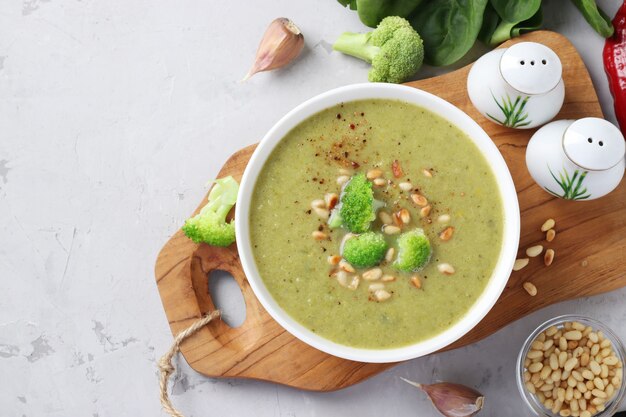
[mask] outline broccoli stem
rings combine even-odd
[[[333,46],[334,50],[350,55],[363,60],[369,63],[371,63],[373,59],[379,52],[380,48],[369,43],[371,32],[367,33],[355,33],[345,32],[336,41]]]

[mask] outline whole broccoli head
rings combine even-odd
[[[393,265],[397,270],[407,272],[416,271],[424,267],[430,259],[431,253],[431,248],[429,240],[422,228],[416,228],[399,236],[397,241],[398,247],[398,255]]]
[[[220,179],[216,180],[214,185],[208,197],[208,202],[201,210],[199,214],[187,220],[182,228],[184,234],[196,243],[203,242],[213,246],[228,246],[235,241],[235,229],[233,221],[226,223],[226,217],[233,206],[236,202],[239,186],[236,180],[231,176]]]
[[[416,73],[423,63],[424,51],[422,39],[406,19],[396,16],[390,16],[383,19],[374,31],[362,34],[346,32],[339,37],[333,46],[335,50],[364,60],[372,64],[367,78],[372,82],[378,82],[401,83]]]
[[[383,235],[379,233],[371,232],[367,232],[350,238],[343,244],[343,251],[342,255],[344,259],[357,268],[366,268],[378,265],[385,255],[388,246]]]
[[[338,227],[342,225],[352,233],[365,233],[369,228],[371,223],[376,217],[376,210],[383,204],[373,198],[372,184],[362,172],[353,176],[345,186],[341,195],[339,204],[334,208],[328,221],[329,227],[334,228]]]

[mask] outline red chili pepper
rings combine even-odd
[[[605,70],[609,83],[610,90],[614,98],[614,105],[615,111],[622,133],[626,134],[626,2],[625,0],[612,21],[615,30],[613,36],[606,39],[603,54]]]

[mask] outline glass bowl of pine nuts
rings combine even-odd
[[[623,366],[626,356],[626,352],[622,343],[612,330],[602,323],[590,318],[576,315],[563,315],[547,321],[539,326],[526,340],[518,357],[516,373],[518,389],[527,406],[536,416],[545,417],[567,416],[582,417],[600,416],[604,417],[613,416],[626,394],[626,385],[623,380]]]

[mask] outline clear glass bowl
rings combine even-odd
[[[531,347],[532,342],[544,331],[552,326],[562,327],[565,322],[576,321],[593,328],[594,330],[603,332],[605,337],[610,340],[617,357],[624,365],[626,357],[626,352],[624,346],[620,340],[611,329],[602,323],[594,319],[587,317],[575,315],[562,315],[549,320],[540,325],[526,340],[519,354],[516,369],[516,378],[518,389],[529,410],[533,412],[535,416],[544,417],[560,417],[560,415],[552,413],[551,410],[544,407],[537,397],[526,389],[524,381],[524,373],[525,369],[524,362],[527,354]],[[616,413],[617,409],[626,395],[626,385],[625,380],[623,377],[620,387],[616,387],[616,391],[611,400],[604,404],[606,410],[594,414],[594,417],[607,417],[612,416]]]

